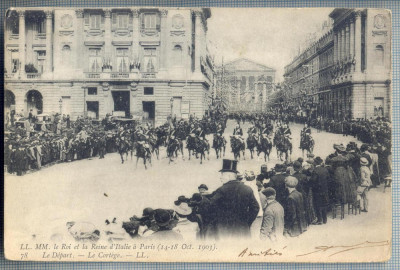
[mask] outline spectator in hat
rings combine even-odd
[[[193,221],[191,217],[193,216],[197,217],[194,220],[198,222],[199,228],[199,236],[201,239],[212,238],[212,234],[216,231],[212,229],[213,227],[215,216],[214,211],[210,211],[210,201],[207,197],[203,196],[199,193],[194,193],[191,198],[189,205],[193,210],[191,215],[190,220]]]
[[[230,238],[246,238],[250,237],[250,227],[256,218],[259,210],[259,205],[255,197],[251,188],[243,184],[237,180],[237,161],[224,159],[220,179],[223,185],[214,192],[211,200],[210,207],[215,213],[215,221],[216,237],[217,239]]]
[[[283,173],[285,169],[285,167],[281,164],[276,164],[275,169],[275,175],[271,177],[269,186],[275,189],[276,193],[276,199],[280,204],[284,206],[286,201],[287,195],[287,191],[285,187],[285,176]]]
[[[335,153],[327,157],[326,164],[330,165],[331,172],[334,191],[333,194],[334,198],[333,199],[334,203],[341,204],[342,207],[344,207],[344,204],[348,203],[349,194],[347,193],[351,191],[347,188],[350,181],[350,179],[347,168],[348,164],[348,157],[346,157],[346,148],[341,144],[334,144]]]
[[[310,186],[312,190],[313,194],[314,202],[314,206],[316,211],[317,219],[317,224],[319,225],[327,223],[327,209],[329,205],[329,188],[328,190],[330,174],[327,168],[323,166],[323,160],[319,157],[315,157],[315,168],[311,177],[310,182]]]
[[[308,182],[308,178],[305,174],[301,172],[302,168],[300,162],[296,161],[293,163],[293,167],[295,171],[296,172],[292,175],[298,180],[298,183],[296,187],[296,190],[300,192],[302,194],[304,203],[304,207],[308,224],[312,224],[315,220],[316,219],[314,211],[313,205],[310,201],[309,194],[311,192],[310,187]]]
[[[276,196],[276,191],[272,188],[267,188],[261,192],[265,196],[267,201],[267,205],[263,213],[263,218],[261,227],[260,232],[260,238],[263,240],[267,239],[277,243],[282,237],[284,230],[284,210],[282,206],[275,200]]]
[[[145,238],[146,239],[160,241],[158,240],[169,241],[179,241],[183,240],[183,236],[179,233],[175,231],[170,227],[170,223],[172,218],[170,211],[163,209],[158,209],[154,210],[154,218],[156,222],[159,227],[159,230],[151,235]]]
[[[371,177],[371,172],[369,167],[368,160],[364,157],[363,156],[360,160],[360,164],[361,184],[359,188],[358,189],[358,193],[360,194],[363,201],[362,207],[362,211],[364,212],[368,212],[368,193],[369,189],[372,184]]]
[[[148,207],[143,209],[142,217],[138,220],[140,220],[140,226],[138,234],[141,236],[145,237],[150,235],[152,234],[159,229],[159,228],[155,220],[154,219],[154,211],[152,208]]]
[[[208,196],[211,194],[208,192],[208,188],[207,185],[203,184],[201,184],[198,188],[199,193],[203,196]]]
[[[302,194],[295,189],[298,183],[298,179],[292,176],[285,177],[285,185],[289,193],[287,200],[287,203],[285,209],[285,233],[292,237],[295,237],[301,234],[307,230],[307,221],[305,216],[304,203]]]
[[[255,178],[256,178],[254,172],[252,171],[245,171],[244,178],[247,180],[243,183],[251,188],[259,206],[259,210],[257,216],[255,220],[251,226],[251,233],[253,238],[259,237],[258,236],[261,225],[263,213],[263,208],[261,204],[261,201],[260,196]]]
[[[174,205],[174,210],[178,216],[179,218],[178,222],[176,226],[173,230],[177,232],[182,235],[185,240],[193,241],[199,238],[199,230],[200,232],[199,226],[197,222],[191,222],[188,218],[192,213],[192,208],[185,202],[183,202],[178,205]]]

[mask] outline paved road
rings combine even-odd
[[[187,152],[185,148],[185,160],[179,159],[169,165],[164,151],[161,152],[160,160],[153,160],[153,166],[145,170],[142,163],[135,169],[135,162],[130,160],[122,165],[118,154],[108,154],[105,159],[95,159],[58,164],[20,177],[14,176],[7,176],[5,180],[6,186],[6,227],[11,229],[13,237],[22,238],[33,235],[45,235],[55,225],[63,226],[67,221],[88,221],[100,227],[104,226],[104,220],[116,217],[120,220],[126,220],[134,214],[140,215],[143,208],[147,207],[158,208],[172,208],[174,200],[180,195],[190,196],[197,191],[197,187],[202,183],[207,184],[211,192],[221,185],[218,171],[222,165],[222,160],[217,160],[213,149],[210,155],[210,160],[206,160],[202,166],[197,159],[187,160]],[[391,211],[380,211],[390,208],[390,192],[383,194],[381,189],[371,191],[370,213],[366,215],[346,218],[345,222],[338,220],[329,220],[329,225],[314,227],[301,237],[312,240],[319,235],[328,235],[336,232],[339,227],[347,237],[354,237],[361,236],[351,230],[360,226],[372,226],[375,233],[379,232],[380,220],[390,215]],[[346,144],[355,138],[311,130],[315,141],[315,154],[324,157],[333,152],[332,143],[342,143]],[[256,174],[260,172],[260,166],[265,163],[261,158],[251,160],[247,150],[246,159],[239,162],[239,170],[254,170]],[[294,159],[300,156],[302,152],[298,148],[300,136],[301,125],[291,125],[294,150],[292,157]],[[266,162],[270,168],[278,162],[274,149],[270,161]],[[226,133],[232,134],[234,122],[229,121]],[[229,146],[226,152],[226,158],[233,158]],[[247,123],[243,127],[247,133]],[[374,238],[380,238],[378,233]]]

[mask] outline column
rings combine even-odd
[[[46,19],[46,72],[50,74],[53,70],[52,60],[53,54],[52,50],[53,34],[53,25],[52,21],[53,15],[53,11],[51,10],[47,10],[45,11]]]
[[[346,22],[345,33],[346,33],[345,37],[346,35],[346,56],[349,61],[350,53],[350,30],[349,23]]]
[[[341,48],[342,40],[341,31],[339,28],[337,34],[338,35],[338,39],[337,54],[337,61],[340,61],[341,60],[342,52],[342,46]]]
[[[161,18],[161,62],[160,68],[163,69],[167,69],[168,67],[168,56],[169,52],[168,47],[168,35],[167,20],[168,10],[166,9],[162,9],[160,10]],[[197,41],[197,36],[196,39]]]
[[[201,19],[202,14],[201,11],[196,10],[195,12],[194,10],[195,22],[195,72],[201,72],[200,58],[201,56],[201,37],[200,39],[201,33]]]
[[[361,14],[360,12],[356,12],[355,15],[355,53],[354,51],[355,59],[355,72],[361,72]]]
[[[140,33],[139,20],[139,10],[137,9],[131,9],[133,20],[133,35],[132,54],[133,56],[136,61],[139,61],[139,37]]]
[[[334,62],[335,64],[338,60],[338,33],[336,32],[334,32]]]
[[[349,32],[350,38],[350,54],[353,59],[354,55],[354,19],[352,18],[350,18],[350,24],[349,28],[350,27],[349,31],[351,32]]]
[[[20,65],[19,70],[20,74],[24,74],[25,72],[25,53],[26,55],[25,48],[25,10],[17,10],[17,11],[19,18],[19,59]]]
[[[83,70],[84,56],[84,41],[83,43],[84,27],[83,22],[84,10],[82,9],[76,9],[75,11],[77,20],[77,24],[75,34],[76,32],[76,49],[74,50],[76,53],[76,69],[80,69]]]
[[[112,52],[112,46],[111,41],[112,43],[111,32],[111,14],[112,10],[110,9],[105,9],[103,10],[105,19],[104,23],[105,31],[105,54],[104,54],[106,58],[112,57],[111,50]]]
[[[345,58],[346,54],[346,45],[345,47],[346,41],[345,28],[344,26],[341,30],[342,42],[341,46],[342,48],[341,59],[343,60]]]

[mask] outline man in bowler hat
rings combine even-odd
[[[210,210],[215,211],[216,216],[215,221],[216,239],[238,238],[250,238],[250,227],[256,218],[260,208],[251,188],[237,180],[237,160],[232,160],[224,159],[220,179],[223,185],[215,191],[210,201]]]

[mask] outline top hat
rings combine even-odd
[[[221,170],[218,172],[229,172],[238,173],[237,169],[237,165],[238,161],[236,160],[223,159],[223,166]]]

